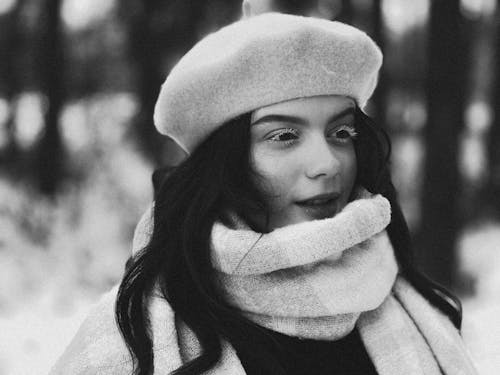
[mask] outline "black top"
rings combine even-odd
[[[316,374],[341,375],[376,375],[377,373],[360,337],[358,332],[355,328],[350,334],[343,338],[335,341],[324,341],[301,339],[284,335],[273,331],[265,330],[270,336],[258,345],[266,348],[268,354],[275,359],[278,365],[284,369],[284,373],[288,375],[312,375]],[[246,373],[250,375],[260,375],[270,373],[263,368],[262,362],[255,359],[252,354],[236,348],[240,360]]]

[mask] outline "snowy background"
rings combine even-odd
[[[167,141],[158,137],[150,144],[140,142],[148,137],[146,122],[152,127],[151,114],[144,109],[153,90],[139,91],[151,70],[142,45],[151,48],[158,47],[132,38],[139,33],[163,37],[178,29],[190,38],[157,64],[171,67],[181,50],[208,31],[210,25],[202,18],[196,30],[180,14],[186,1],[166,2],[147,0],[147,4],[156,4],[162,17],[156,16],[156,8],[146,8],[150,23],[144,23],[140,11],[141,0],[60,0],[59,16],[69,58],[65,80],[70,92],[60,108],[58,129],[70,175],[62,179],[56,195],[41,194],[33,180],[36,170],[23,169],[33,163],[36,147],[44,133],[48,99],[37,82],[39,70],[32,61],[33,39],[39,35],[39,22],[43,17],[39,0],[0,0],[0,218],[0,375],[45,375],[68,343],[91,307],[103,293],[119,282],[130,254],[133,229],[152,198],[151,172],[162,162],[175,160],[175,152],[158,150]],[[457,243],[459,284],[458,288],[464,307],[463,336],[481,375],[500,374],[500,221],[493,215],[466,211],[467,220],[460,230]],[[487,142],[493,122],[492,79],[488,74],[495,66],[492,53],[494,17],[500,13],[497,0],[460,0],[461,10],[475,39],[471,89],[464,111],[465,122],[459,147],[459,164],[466,197],[477,196],[476,187],[487,182]],[[421,82],[423,71],[405,81],[395,74],[387,94],[390,105],[386,110],[388,128],[393,140],[393,174],[411,229],[419,226],[421,198],[420,185],[425,145],[422,136],[427,117]],[[430,0],[339,1],[317,0],[319,11],[332,13],[332,4],[351,3],[355,21],[367,26],[371,21],[370,5],[381,3],[388,44],[405,45],[408,52],[420,51],[412,46],[425,32],[425,23],[429,16]],[[209,3],[218,9],[203,15],[220,23],[235,15],[223,13],[232,1],[215,0]],[[390,48],[385,58],[393,72],[414,58],[398,55],[400,48]],[[5,60],[12,57],[21,74],[18,82],[12,82]],[[18,152],[6,166],[1,163],[12,143]],[[157,4],[173,4],[179,12],[173,17]],[[15,16],[21,21],[19,30],[9,23]],[[251,0],[263,7],[272,0]],[[131,55],[128,49],[134,42],[136,50]],[[400,73],[407,79],[409,73],[403,69]],[[8,45],[8,37],[16,42]]]

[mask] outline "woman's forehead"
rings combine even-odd
[[[284,101],[259,108],[253,111],[251,119],[252,123],[265,116],[274,115],[287,115],[297,117],[307,117],[311,115],[318,116],[322,116],[322,115],[330,117],[342,112],[349,108],[355,108],[355,101],[351,98],[345,96],[333,95],[326,95],[324,96],[319,96],[300,98]]]

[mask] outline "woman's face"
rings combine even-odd
[[[270,211],[269,221],[266,230],[271,230],[291,224],[334,216],[347,204],[353,188],[356,177],[356,157],[352,138],[356,137],[354,112],[355,104],[352,99],[341,96],[317,96],[286,101],[261,108],[254,111],[251,118],[251,163],[256,172],[260,175],[258,183],[264,191]],[[264,226],[263,219],[258,219],[259,224]]]

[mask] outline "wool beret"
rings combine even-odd
[[[297,98],[324,95],[340,95],[353,98],[359,107],[364,107],[374,90],[377,82],[378,71],[382,62],[382,54],[373,40],[364,32],[343,23],[316,18],[274,13],[266,13],[235,22],[205,37],[180,59],[171,71],[161,88],[155,108],[154,121],[158,131],[172,138],[189,154],[215,130],[225,122],[242,114],[272,104]]]

